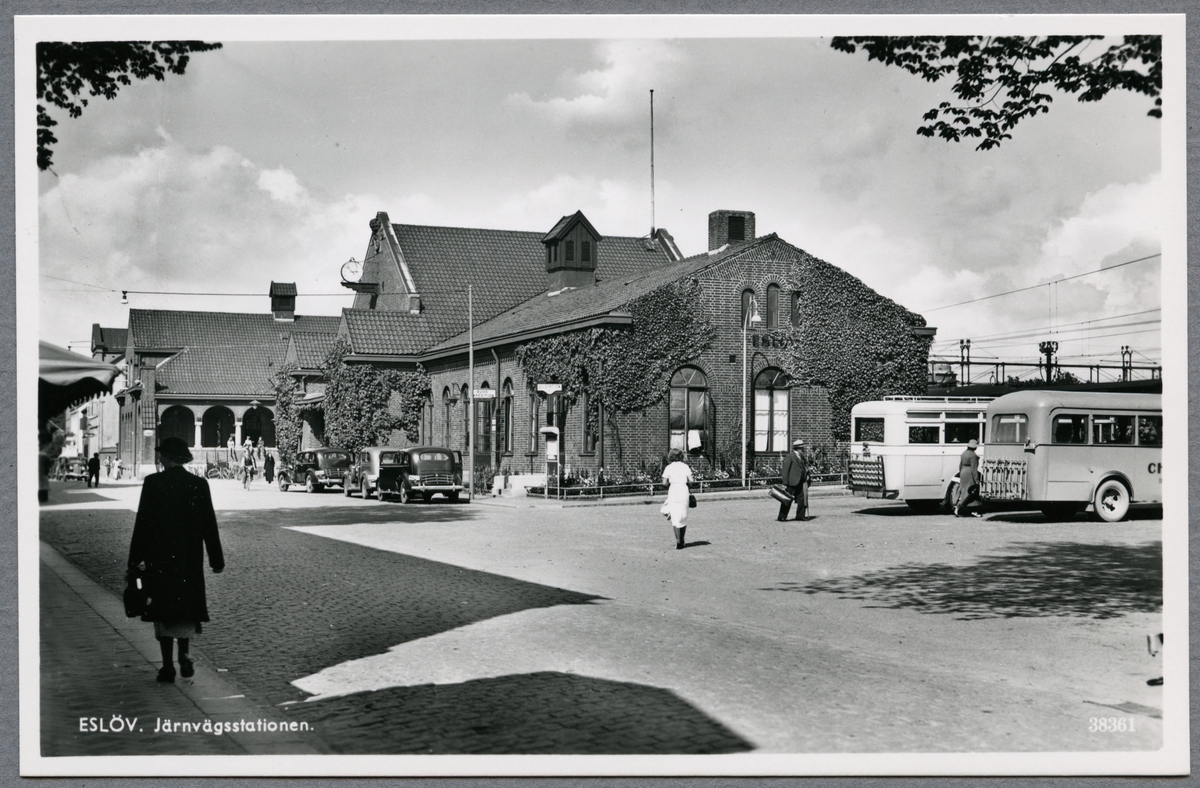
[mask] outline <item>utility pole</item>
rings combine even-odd
[[[1046,364],[1045,373],[1046,383],[1049,384],[1053,382],[1053,357],[1058,348],[1058,343],[1054,341],[1044,341],[1039,343],[1039,352],[1046,357]]]
[[[969,385],[970,355],[971,339],[960,339],[960,385]]]
[[[1122,381],[1129,381],[1132,377],[1132,347],[1124,344],[1121,348],[1122,366]]]
[[[473,311],[473,288],[470,284],[468,288],[469,358],[468,362],[469,368],[469,423],[466,436],[470,485],[468,489],[468,501],[473,501],[474,485],[474,434],[476,427],[476,422],[474,386]]]

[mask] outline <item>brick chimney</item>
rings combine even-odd
[[[596,280],[595,274],[600,242],[602,238],[580,210],[576,213],[562,218],[542,239],[546,252],[546,268],[548,275],[548,294],[553,295],[565,290],[594,284]]]
[[[753,240],[755,236],[755,213],[746,211],[717,210],[709,214],[708,239],[709,252],[723,246],[727,243],[734,244]]]
[[[271,300],[271,310],[276,321],[295,321],[295,305],[297,290],[295,283],[283,283],[271,282],[269,293]]]

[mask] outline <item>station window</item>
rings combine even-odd
[[[766,328],[769,330],[779,328],[779,295],[780,289],[776,284],[771,284],[767,286],[766,307]]]
[[[767,369],[756,376],[754,387],[754,450],[758,452],[787,452],[789,441],[789,408],[790,382],[784,373],[777,369]]]
[[[565,251],[564,262],[570,263],[574,262],[574,240],[565,240]]]
[[[669,449],[678,449],[686,453],[695,452],[707,455],[711,453],[714,438],[712,401],[709,395],[707,379],[702,371],[693,367],[684,367],[677,371],[670,380],[669,407]]]

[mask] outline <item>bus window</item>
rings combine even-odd
[[[907,417],[910,419],[933,420],[940,421],[942,415],[941,411],[915,411],[911,410],[907,412]]]
[[[1092,417],[1092,444],[1111,444],[1132,445],[1134,441],[1134,417],[1130,416],[1097,414]]]
[[[858,442],[862,441],[883,442],[884,438],[884,418],[858,418],[854,420],[854,440]]]
[[[1086,444],[1088,440],[1088,432],[1087,425],[1089,417],[1085,414],[1061,414],[1053,417],[1051,431],[1053,444]]]
[[[1162,416],[1138,416],[1138,444],[1142,446],[1162,447]]]
[[[940,443],[940,428],[937,426],[909,426],[909,444],[936,444]]]
[[[964,444],[973,439],[982,442],[981,429],[983,423],[977,422],[948,422],[946,424],[946,443],[951,444]]]
[[[1008,443],[1017,444],[1024,443],[1028,437],[1028,417],[1023,414],[1000,414],[993,417],[993,432],[992,441],[996,443]]]

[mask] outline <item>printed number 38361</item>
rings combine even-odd
[[[1089,718],[1089,732],[1134,732],[1134,718],[1114,717]]]

